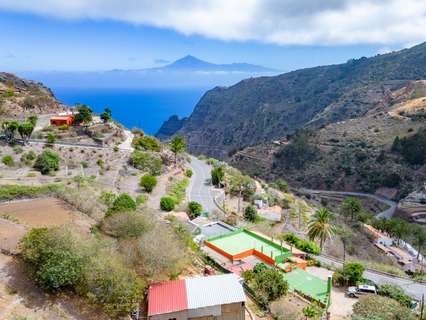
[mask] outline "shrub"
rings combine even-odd
[[[146,218],[143,214],[137,212],[132,211],[128,212],[119,212],[113,215],[106,217],[103,221],[101,227],[104,232],[114,237],[122,239],[132,238],[136,238],[141,236],[144,232],[148,230],[149,224]]]
[[[54,144],[56,140],[56,138],[55,134],[51,133],[48,133],[47,138],[47,143],[50,144]]]
[[[223,181],[225,173],[223,167],[217,167],[211,170],[211,178],[212,184],[218,187],[220,187]]]
[[[251,289],[256,292],[256,296],[262,303],[262,307],[266,309],[269,303],[279,298],[287,293],[288,289],[288,283],[284,279],[281,272],[274,268],[268,268],[265,264],[261,263],[255,266],[252,270],[243,272],[242,276]]]
[[[27,165],[29,165],[33,162],[32,161],[36,159],[36,155],[34,151],[31,150],[27,152],[22,154],[20,161]]]
[[[101,305],[105,312],[109,314],[111,317],[118,318],[121,316],[126,316],[136,308],[142,297],[143,290],[146,285],[140,278],[138,278],[135,272],[127,268],[118,260],[108,254],[101,256],[95,256],[90,260],[85,269],[83,274],[84,280],[77,290],[82,294],[87,296],[91,302]]]
[[[143,194],[141,194],[137,196],[135,200],[137,205],[139,206],[140,205],[144,204],[146,201],[146,196]]]
[[[154,189],[157,184],[157,180],[156,177],[148,174],[142,176],[139,184],[145,191],[150,193]]]
[[[136,204],[134,200],[126,193],[122,193],[114,199],[112,205],[109,209],[109,215],[114,212],[132,211],[136,210]]]
[[[131,154],[130,159],[130,164],[136,168],[140,170],[146,171],[150,173],[152,175],[156,175],[156,176],[161,174],[162,166],[162,162],[161,158],[158,157],[150,154],[146,152],[136,151],[135,151]]]
[[[255,222],[257,217],[257,211],[255,207],[250,205],[245,208],[244,215],[245,220],[252,222]]]
[[[43,174],[49,174],[50,172],[59,170],[59,166],[60,158],[58,154],[51,150],[47,149],[37,156],[34,166],[34,168],[38,170]]]
[[[353,309],[353,318],[367,320],[367,319],[400,320],[415,320],[416,318],[412,312],[407,308],[401,305],[396,301],[389,298],[377,295],[366,295],[360,297],[358,301],[354,304]]]
[[[405,294],[404,290],[400,287],[396,285],[390,284],[384,284],[379,286],[378,290],[378,294],[388,297],[397,301],[402,305],[407,307],[411,307],[411,297]]]
[[[343,269],[343,274],[347,280],[349,285],[354,285],[362,281],[365,268],[364,267],[361,263],[354,261],[352,262],[348,262],[344,264]]]
[[[35,198],[44,195],[54,194],[60,186],[57,184],[45,184],[47,185],[36,186],[14,185],[6,185],[0,186],[0,200],[11,200],[23,198]]]
[[[151,150],[152,151],[159,152],[161,149],[161,145],[159,140],[154,137],[150,136],[143,136],[141,137],[135,137],[132,142],[133,146],[137,149]]]
[[[176,206],[176,201],[173,197],[167,196],[163,197],[162,197],[160,201],[160,208],[164,211],[170,212],[170,211],[174,210],[175,204]]]
[[[188,205],[188,212],[191,218],[192,219],[193,219],[199,216],[202,212],[202,206],[200,203],[193,201],[191,201]]]
[[[191,178],[193,174],[193,171],[190,169],[186,169],[185,173],[186,177]]]
[[[288,191],[288,185],[287,181],[286,181],[282,179],[279,179],[275,181],[275,185],[277,186],[280,191],[287,193]]]
[[[282,235],[282,239],[288,243],[293,245],[297,248],[307,253],[313,254],[317,255],[320,254],[320,247],[312,241],[302,239],[298,237],[293,233],[287,233]]]
[[[174,198],[175,200],[175,204],[179,204],[180,203],[185,199],[186,195],[186,189],[189,184],[189,179],[185,177],[181,180],[174,183],[171,187],[169,191],[168,195]]]
[[[2,157],[2,163],[5,164],[5,165],[10,167],[14,165],[15,163],[13,157],[9,155],[6,155]]]
[[[61,288],[75,285],[81,279],[82,265],[82,258],[77,252],[73,244],[70,233],[64,230],[41,228],[36,228],[29,231],[29,233],[23,238],[21,243],[23,259],[33,268],[36,282],[43,287],[50,290],[55,290]]]

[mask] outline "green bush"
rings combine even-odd
[[[255,207],[250,205],[245,208],[244,215],[244,219],[251,222],[255,222],[257,217],[257,211]]]
[[[165,196],[161,198],[160,203],[160,208],[164,211],[170,212],[170,211],[174,210],[175,204],[176,206],[176,202],[175,198],[169,196]]]
[[[191,201],[188,205],[188,212],[191,218],[192,219],[193,219],[199,216],[202,212],[202,206],[200,203],[193,201]]]
[[[59,168],[60,158],[58,154],[51,150],[47,149],[37,156],[34,166],[34,168],[38,170],[43,174],[49,174],[50,172],[59,170]]]
[[[148,174],[142,176],[139,184],[145,191],[150,193],[154,189],[157,184],[157,180],[156,177]]]
[[[215,167],[217,168],[213,168],[211,172],[211,178],[212,184],[218,187],[220,187],[222,183],[224,178],[225,172],[223,167]]]
[[[55,134],[51,133],[48,133],[47,139],[47,143],[50,144],[54,144],[56,140],[56,138]]]
[[[190,169],[186,169],[185,173],[186,177],[191,178],[193,174],[193,171]]]
[[[402,288],[396,285],[390,284],[384,284],[379,286],[378,290],[378,294],[384,296],[385,296],[398,301],[401,305],[408,307],[411,307],[411,297],[406,294]]]
[[[138,206],[143,204],[145,203],[147,198],[144,194],[141,194],[137,196],[135,200],[137,205],[138,205]]]
[[[293,245],[297,248],[307,253],[316,255],[320,254],[320,247],[312,241],[302,239],[296,236],[295,234],[291,233],[285,233],[287,234],[283,234],[282,239],[288,243]]]
[[[23,258],[33,269],[36,282],[43,287],[49,290],[54,290],[75,285],[81,278],[82,267],[83,263],[82,258],[77,252],[71,240],[71,235],[63,230],[40,228],[36,228],[31,230],[22,240],[22,254]]]
[[[174,183],[171,187],[168,193],[168,195],[174,198],[175,200],[175,204],[179,204],[180,203],[185,199],[186,195],[186,188],[188,187],[189,183],[189,179],[186,177],[181,180]]]
[[[108,216],[102,221],[101,228],[105,233],[114,237],[122,239],[135,238],[140,237],[144,232],[148,230],[149,223],[144,215],[138,212],[132,211],[126,212],[119,212],[113,215]]]
[[[132,197],[126,193],[122,193],[114,199],[114,200],[111,207],[110,207],[108,211],[108,215],[115,212],[132,211],[136,210],[136,204]]]
[[[31,150],[27,152],[22,154],[20,161],[25,164],[28,165],[29,165],[36,159],[36,155],[34,151]]]
[[[9,167],[14,166],[15,163],[13,157],[9,155],[6,155],[2,157],[2,163]]]
[[[287,181],[286,181],[282,179],[277,179],[275,182],[275,184],[280,191],[287,193],[288,191],[288,185]]]
[[[161,149],[161,144],[159,140],[154,137],[150,136],[143,136],[141,137],[135,137],[132,142],[133,146],[137,149],[151,150],[152,151],[159,152]]]
[[[59,186],[58,184],[45,184],[47,185],[36,186],[14,185],[6,185],[0,186],[0,200],[11,200],[23,198],[35,198],[44,195],[54,194],[58,190]]]
[[[78,289],[79,293],[88,297],[91,302],[101,305],[105,312],[114,318],[120,318],[127,315],[135,309],[142,298],[143,290],[147,285],[138,277],[134,271],[127,268],[115,258],[108,255],[103,256],[96,256],[91,259],[84,270],[83,278],[84,280]]]
[[[162,166],[162,161],[160,157],[151,154],[147,152],[135,151],[131,154],[130,159],[130,161],[129,159],[131,165],[140,170],[145,171],[153,175],[157,176],[161,174]]]
[[[348,262],[344,264],[343,269],[343,274],[347,280],[349,285],[355,285],[359,283],[363,280],[363,275],[365,268],[361,263],[354,261],[352,262]]]
[[[284,279],[281,272],[277,269],[267,267],[265,264],[261,263],[255,266],[252,270],[243,272],[242,276],[247,284],[256,294],[256,298],[262,303],[262,307],[266,309],[271,301],[275,300],[288,293],[288,283]]]

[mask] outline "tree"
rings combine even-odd
[[[100,117],[104,123],[107,123],[111,121],[112,119],[112,112],[110,108],[109,107],[105,107],[104,111],[101,113]]]
[[[119,239],[124,239],[137,238],[141,236],[148,230],[150,226],[150,222],[147,220],[146,216],[138,212],[132,211],[128,211],[124,212],[118,212],[114,214],[107,217],[102,221],[101,228],[105,233]]]
[[[87,125],[88,124],[92,121],[93,117],[92,116],[92,111],[88,106],[79,104],[76,108],[78,113],[75,115],[74,119],[76,123],[81,124]]]
[[[359,214],[362,210],[362,206],[360,201],[356,198],[352,197],[347,197],[343,202],[341,207],[341,211],[345,216],[349,216],[351,217],[351,221],[354,221],[355,216]]]
[[[168,212],[173,210],[176,204],[176,200],[172,197],[168,196],[165,196],[160,199],[160,206],[161,210],[166,211]]]
[[[354,304],[353,309],[353,318],[355,319],[370,320],[368,319],[387,320],[415,320],[416,318],[409,308],[400,305],[400,303],[392,299],[378,295],[365,295],[360,297],[358,301]]]
[[[347,281],[349,285],[355,285],[360,282],[362,281],[365,268],[364,267],[361,263],[354,261],[352,262],[348,262],[344,264],[343,269],[343,274]]]
[[[274,268],[269,268],[263,263],[258,264],[251,270],[243,272],[242,276],[251,289],[255,292],[257,297],[262,303],[262,307],[267,308],[268,304],[288,293],[288,283],[284,279],[281,272]]]
[[[141,177],[139,185],[147,192],[150,193],[154,189],[157,184],[157,180],[156,177],[148,174],[145,175]]]
[[[131,165],[140,170],[146,171],[150,173],[151,175],[155,175],[157,176],[161,174],[162,169],[162,165],[163,163],[161,158],[155,155],[153,155],[147,152],[143,152],[135,150],[131,155],[129,161]]]
[[[177,155],[180,153],[184,152],[186,148],[186,144],[185,139],[181,136],[176,136],[171,140],[170,144],[170,148],[173,153],[174,153],[175,157],[175,165],[177,162]]]
[[[188,212],[191,218],[193,219],[197,217],[201,214],[203,209],[201,204],[197,202],[193,201],[191,201],[188,205]]]
[[[225,173],[224,169],[221,165],[220,167],[213,168],[211,171],[211,176],[212,184],[218,187],[220,187],[224,179]]]
[[[50,290],[55,290],[76,284],[81,278],[82,266],[82,258],[75,249],[71,240],[71,235],[64,230],[41,228],[35,228],[30,230],[26,236],[21,240],[22,253],[23,259],[33,267],[35,280],[39,284],[43,287]]]
[[[417,246],[418,253],[417,254],[417,260],[419,259],[420,253],[426,244],[426,229],[424,226],[418,225],[414,225],[414,229],[412,233],[412,237],[416,246]]]
[[[244,215],[245,220],[252,222],[255,222],[257,217],[257,211],[255,207],[250,205],[245,208]]]
[[[22,139],[24,144],[26,144],[30,138],[34,130],[34,125],[30,122],[25,122],[18,125],[18,132]]]
[[[60,158],[58,154],[51,150],[47,149],[37,156],[34,166],[34,168],[38,170],[43,174],[48,174],[59,169]]]
[[[280,191],[287,193],[288,191],[288,185],[287,181],[286,181],[283,179],[277,179],[275,182],[275,184],[278,188]]]
[[[108,216],[115,212],[133,211],[136,210],[136,204],[132,197],[126,193],[123,193],[116,197],[108,211],[110,211],[109,212]]]
[[[157,152],[161,151],[161,144],[159,140],[154,137],[150,136],[141,136],[139,137],[135,137],[132,142],[132,144],[135,148],[140,149],[149,150]]]
[[[321,208],[315,212],[308,224],[308,235],[311,240],[320,239],[320,248],[322,252],[323,246],[325,241],[333,236],[336,232],[335,226],[330,223],[333,217],[332,212],[325,208]]]
[[[2,124],[3,134],[4,132],[5,138],[7,143],[14,143],[15,139],[15,134],[19,126],[19,123],[15,121],[4,121]]]

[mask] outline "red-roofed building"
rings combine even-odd
[[[182,320],[193,319],[244,320],[245,314],[245,295],[242,286],[239,282],[237,276],[233,274],[224,274],[205,277],[198,277],[181,280],[165,282],[151,285],[148,291],[148,320]]]
[[[73,124],[74,120],[74,116],[72,115],[66,115],[62,116],[54,116],[50,118],[50,124],[56,126],[60,126],[65,125],[69,126]]]

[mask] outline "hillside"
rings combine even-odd
[[[364,115],[373,108],[387,109],[390,105],[389,94],[405,86],[412,80],[420,80],[426,78],[426,43],[413,48],[378,56],[351,60],[344,64],[325,66],[299,70],[277,76],[246,79],[229,88],[217,87],[207,92],[196,106],[194,111],[179,133],[184,134],[188,139],[191,151],[197,153],[203,153],[223,158],[232,150],[281,138],[301,127],[318,128],[327,124]]]
[[[424,79],[426,79],[426,43],[413,48],[374,57],[351,60],[344,64],[304,69],[276,76],[247,79],[229,88],[215,88],[203,96],[192,114],[177,133],[186,136],[191,151],[229,160],[234,165],[252,174],[260,175],[269,179],[284,177],[294,184],[315,188],[373,191],[386,187],[393,196],[403,195],[421,182],[425,175],[425,167],[408,163],[400,154],[390,151],[395,137],[411,136],[426,124],[424,116],[426,89]],[[284,151],[289,138],[300,128],[309,129],[309,138],[300,142],[309,146],[299,152],[307,158],[302,161],[290,152]]]
[[[51,90],[39,83],[19,78],[12,74],[0,72],[0,116],[7,118],[20,118],[26,114],[38,114],[55,113],[64,110],[65,106],[61,105],[55,98]]]

